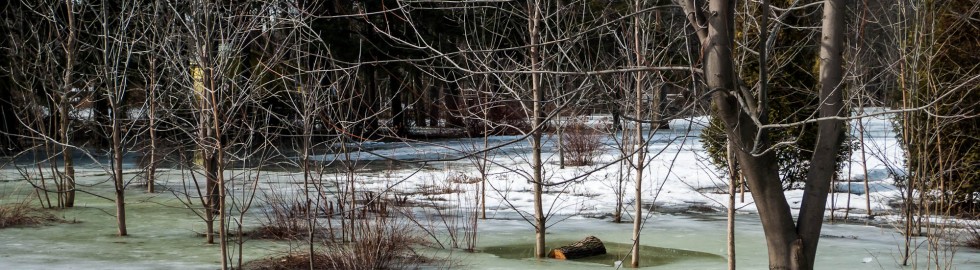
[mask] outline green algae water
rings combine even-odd
[[[666,265],[686,260],[724,262],[724,257],[717,255],[703,252],[641,245],[640,249],[641,253],[640,259],[644,266],[657,266]],[[616,262],[626,260],[628,265],[629,255],[631,248],[630,244],[604,242],[607,252],[606,254],[571,260],[571,261],[601,264],[609,266],[616,266]],[[533,243],[518,244],[499,246],[486,247],[481,251],[506,259],[528,259],[534,257],[533,251],[535,247]]]
[[[79,185],[88,193],[78,193],[75,209],[47,210],[68,222],[35,227],[0,229],[0,269],[216,269],[220,267],[219,245],[203,243],[204,223],[192,209],[200,206],[198,200],[189,205],[177,199],[186,197],[161,188],[159,193],[147,194],[141,187],[131,186],[126,192],[129,237],[116,236],[114,201],[99,196],[112,197],[112,189],[106,173],[95,170],[79,171]],[[419,246],[420,254],[447,263],[434,265],[431,269],[612,269],[619,260],[628,263],[632,224],[612,222],[606,219],[554,216],[550,219],[547,240],[550,248],[572,243],[592,234],[606,244],[608,254],[577,260],[534,259],[532,253],[534,237],[534,227],[511,210],[494,211],[490,219],[479,221],[479,238],[475,252]],[[725,269],[726,221],[719,215],[677,215],[654,213],[649,217],[642,232],[641,266],[646,269]],[[895,269],[899,236],[893,229],[851,224],[825,224],[818,252],[816,269]],[[757,215],[736,215],[736,243],[739,269],[765,269],[767,265],[765,242]],[[246,239],[241,251],[244,262],[277,256],[302,249],[301,242],[277,241]],[[37,200],[32,187],[20,180],[16,170],[0,170],[0,204]],[[980,255],[975,249],[961,248],[953,259],[955,267],[961,269],[980,269]],[[284,172],[264,172],[262,188],[268,190],[285,187],[296,181],[295,175]],[[184,184],[183,175],[176,171],[166,171],[158,176],[159,185],[179,190]],[[253,205],[243,220],[233,216],[229,223],[241,222],[247,226],[258,226],[262,205]],[[244,190],[234,187],[231,191],[240,197]],[[444,236],[445,232],[436,226],[429,228]],[[127,180],[139,177],[134,173],[126,173]],[[237,258],[238,246],[232,244],[232,252]]]
[[[75,207],[56,210],[44,210],[66,221],[38,226],[0,229],[0,269],[214,269],[220,266],[220,252],[218,244],[206,244],[203,235],[205,224],[192,209],[201,205],[197,200],[189,205],[177,199],[173,193],[162,190],[158,193],[149,194],[137,186],[126,190],[126,207],[128,236],[118,236],[115,215],[115,202],[98,196],[111,197],[113,191],[105,185],[91,185],[109,177],[98,173],[82,172],[78,178],[85,191],[77,193]],[[288,250],[289,243],[263,240],[246,239],[241,251],[244,261],[262,258]],[[22,202],[26,197],[34,206],[38,204],[32,188],[24,183],[0,183],[0,203]],[[250,215],[245,224],[257,224]],[[238,258],[238,248],[231,242],[234,254]],[[163,177],[174,177],[163,172]],[[127,174],[127,179],[134,176]]]

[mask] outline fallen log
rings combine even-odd
[[[594,236],[589,236],[584,239],[575,243],[551,250],[550,257],[557,259],[575,259],[599,255],[606,254],[606,250],[604,245],[601,240]]]

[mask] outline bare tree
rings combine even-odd
[[[7,12],[11,19],[4,22],[10,32],[6,33],[11,41],[9,60],[10,77],[15,89],[20,90],[22,99],[25,103],[18,115],[18,124],[23,130],[23,134],[36,148],[24,149],[30,151],[41,149],[47,157],[36,166],[43,177],[45,168],[52,173],[42,179],[37,188],[47,194],[50,190],[46,182],[53,179],[56,204],[48,206],[63,208],[73,207],[75,198],[75,179],[73,155],[77,149],[73,141],[72,115],[76,99],[86,90],[86,82],[76,69],[80,55],[78,15],[83,11],[72,1],[51,1],[39,2],[25,1],[11,3],[12,9]],[[61,160],[61,164],[55,160],[56,156]]]
[[[125,203],[125,188],[127,184],[123,175],[123,160],[128,148],[127,138],[131,139],[137,134],[132,126],[124,123],[128,117],[124,105],[126,96],[132,92],[131,86],[136,84],[130,80],[134,77],[135,66],[130,67],[131,63],[135,63],[137,40],[141,38],[136,29],[140,12],[138,3],[124,3],[120,6],[108,7],[117,3],[104,1],[100,3],[86,6],[98,14],[98,21],[91,34],[100,37],[97,47],[100,63],[97,64],[99,85],[104,86],[105,96],[108,100],[111,112],[110,125],[108,132],[111,139],[110,145],[112,154],[110,170],[114,187],[118,233],[121,237],[127,235]]]
[[[73,207],[75,198],[75,174],[74,163],[72,155],[73,150],[70,139],[69,114],[71,109],[70,102],[69,93],[73,91],[73,77],[75,61],[77,57],[76,52],[77,48],[77,30],[75,16],[75,6],[72,0],[65,0],[64,5],[67,27],[63,38],[64,42],[62,48],[64,52],[65,66],[63,73],[62,86],[58,100],[58,104],[60,123],[59,123],[62,148],[62,154],[64,165],[64,188],[59,190],[59,196],[63,189],[64,196],[64,207]]]
[[[761,104],[769,101],[756,99],[748,95],[741,94],[735,72],[732,53],[734,36],[734,1],[709,1],[707,12],[712,16],[707,16],[691,1],[687,1],[684,8],[702,41],[704,52],[704,68],[707,85],[712,92],[714,104],[718,108],[716,116],[723,118],[728,136],[737,147],[736,155],[738,163],[752,190],[766,234],[771,269],[812,269],[831,180],[837,170],[835,161],[842,129],[840,117],[844,114],[841,83],[844,24],[844,7],[842,1],[825,1],[821,48],[819,124],[819,135],[805,189],[805,194],[799,218],[795,223],[785,198],[773,154],[763,140],[756,139],[764,136],[767,126],[759,121],[758,112],[751,104]],[[707,29],[701,29],[700,18],[706,18]]]
[[[535,242],[535,257],[542,258],[546,256],[545,243],[546,218],[544,215],[542,201],[542,188],[543,184],[542,167],[543,163],[541,154],[542,148],[542,128],[544,124],[544,114],[543,110],[544,92],[541,86],[540,75],[536,72],[539,67],[538,43],[540,27],[541,13],[541,4],[539,0],[535,0],[528,3],[528,14],[532,15],[528,19],[529,51],[531,78],[531,85],[530,89],[533,94],[532,102],[533,106],[531,119],[534,130],[531,135],[532,158],[532,179],[534,202],[536,239]]]

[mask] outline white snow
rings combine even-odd
[[[643,204],[653,203],[659,207],[676,207],[683,208],[693,205],[707,206],[721,210],[727,206],[727,175],[710,164],[698,137],[702,128],[707,124],[707,116],[671,120],[670,130],[656,130],[647,149],[649,158],[643,174]],[[559,168],[555,136],[545,137],[543,155],[545,184],[556,184],[546,187],[543,197],[546,210],[552,214],[597,216],[611,213],[614,209],[619,178],[623,177],[622,186],[624,201],[628,206],[634,199],[634,170],[616,161],[621,158],[616,146],[620,134],[615,134],[616,138],[607,135],[603,140],[604,146],[594,165]],[[359,174],[364,183],[382,183],[384,179],[397,184],[393,189],[406,192],[430,182],[446,179],[448,174],[459,173],[478,178],[479,172],[473,163],[480,156],[476,150],[484,150],[483,137],[416,142],[373,143],[360,145],[360,150],[349,153],[350,160],[375,161],[388,159],[423,162],[435,166],[436,170],[396,170],[373,174]],[[860,149],[856,149],[851,160],[841,173],[839,178],[852,180],[838,182],[827,207],[842,208],[849,199],[852,210],[864,211],[864,196],[871,196],[873,212],[888,212],[893,210],[889,203],[899,198],[900,190],[895,187],[895,173],[902,174],[901,167],[904,158],[887,115],[864,118],[866,153],[870,194],[864,191],[864,172]],[[529,138],[518,136],[499,136],[489,138],[489,156],[487,209],[533,213]],[[743,196],[739,196],[735,207],[741,212],[757,212],[749,191]],[[799,208],[803,193],[801,190],[789,190],[784,194],[794,211]],[[587,119],[591,126],[608,126],[611,117],[593,116]],[[313,158],[326,162],[347,159],[343,154],[323,154]],[[880,108],[870,108],[865,113],[881,112]],[[386,188],[379,185],[368,185],[373,187]],[[856,128],[851,133],[858,136]],[[470,198],[474,195],[458,195]],[[855,119],[852,127],[858,126]]]
[[[521,217],[530,218],[534,214],[531,178],[532,173],[529,138],[521,136],[499,136],[489,138],[485,147],[483,138],[448,139],[427,141],[375,142],[350,145],[353,151],[348,154],[319,153],[312,158],[327,163],[349,159],[362,164],[369,162],[383,163],[387,160],[411,161],[414,165],[358,170],[355,175],[360,190],[389,191],[409,197],[411,201],[468,209],[475,208],[480,182],[458,183],[447,180],[461,174],[473,178],[481,175],[476,165],[485,148],[488,160],[486,206],[489,220],[481,221],[480,236],[487,243],[526,241],[533,230]],[[621,133],[603,137],[603,146],[593,165],[560,168],[555,136],[546,136],[543,149],[545,192],[542,196],[552,236],[575,238],[584,232],[599,232],[614,235],[612,241],[629,242],[629,224],[615,224],[584,217],[606,217],[615,210],[618,190],[622,193],[625,219],[631,219],[635,188],[635,170],[619,161],[622,157],[617,147]],[[652,140],[648,146],[648,163],[643,172],[642,192],[644,207],[655,205],[653,209],[687,211],[694,206],[705,206],[720,210],[727,208],[727,175],[710,164],[698,136],[707,123],[706,117],[671,120],[669,130],[645,131]],[[850,206],[850,217],[866,217],[865,198],[870,198],[872,211],[883,223],[901,220],[893,206],[903,196],[894,179],[903,175],[904,156],[887,114],[860,119],[865,128],[863,148],[857,148],[840,175],[828,205],[827,216],[831,214],[830,206],[838,208],[834,215],[843,216],[842,207]],[[824,234],[844,237],[822,240],[820,253],[823,259],[821,266],[839,266],[845,269],[876,269],[882,265],[891,266],[900,236],[892,230],[860,225],[829,224],[824,227]],[[724,225],[719,221],[701,221],[686,217],[646,212],[650,228],[643,231],[657,240],[652,245],[701,251],[724,255],[723,233],[706,235],[710,232],[722,232]],[[751,248],[740,247],[740,266],[765,268],[763,236],[756,215],[757,210],[750,192],[736,199],[740,238],[739,243],[749,243]],[[261,192],[268,191],[298,192],[303,175],[293,172],[263,172]],[[504,264],[487,254],[474,254],[464,260],[478,268],[501,269],[526,266],[527,261]],[[174,171],[167,171],[162,184],[177,186],[190,184],[183,174]],[[784,193],[791,208],[797,214],[803,194],[802,190],[789,190]],[[340,166],[331,166],[319,180],[325,182],[346,179]],[[596,127],[608,126],[612,117],[592,116],[585,121]],[[246,172],[230,170],[228,179],[250,179]],[[567,269],[569,264],[537,263],[534,267]],[[711,263],[706,265],[688,264],[690,269],[716,269],[721,264]],[[11,170],[0,170],[12,178],[17,174]],[[966,255],[969,262],[977,257],[974,251]],[[865,113],[882,112],[881,108],[870,108]],[[12,261],[11,265],[24,265],[28,261]],[[862,240],[850,239],[849,235],[858,235]],[[869,190],[863,188],[866,174]],[[236,193],[245,190],[239,186],[233,188]],[[855,127],[851,136],[860,136]],[[439,192],[455,189],[463,192]],[[588,265],[577,269],[588,269],[595,266]],[[849,126],[858,127],[857,119]]]

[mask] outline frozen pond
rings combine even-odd
[[[69,222],[30,228],[0,229],[0,269],[218,269],[221,255],[217,245],[204,244],[204,222],[191,209],[201,206],[184,204],[194,189],[188,173],[171,168],[160,171],[158,178],[159,193],[148,194],[136,184],[127,189],[128,237],[115,237],[114,202],[105,198],[113,195],[106,168],[108,160],[87,161],[77,154],[79,192],[76,209],[51,211]],[[545,141],[545,181],[568,183],[547,187],[543,196],[549,218],[547,240],[549,249],[569,244],[593,234],[609,245],[610,255],[582,261],[563,261],[531,258],[528,248],[534,241],[534,228],[517,213],[531,213],[533,202],[527,177],[530,170],[528,142],[514,135],[490,138],[489,146],[502,145],[487,156],[487,220],[479,220],[476,252],[420,246],[421,254],[444,260],[455,269],[584,269],[611,268],[618,261],[628,261],[623,247],[631,244],[632,223],[612,223],[607,217],[614,210],[618,187],[631,192],[635,188],[630,179],[628,168],[614,163],[620,155],[611,147],[617,143],[607,136],[593,166],[558,168],[554,136]],[[645,173],[643,200],[659,210],[646,218],[641,240],[646,258],[641,264],[654,269],[722,269],[726,267],[726,221],[722,211],[728,194],[716,192],[727,185],[727,179],[707,162],[697,136],[703,117],[671,123],[675,130],[663,130],[652,136],[650,165]],[[888,170],[903,162],[892,132],[883,117],[865,123],[872,130],[864,135],[870,145],[868,162],[851,161],[852,170],[841,172],[843,179],[863,179],[864,172],[855,166],[867,165],[871,189],[867,193],[859,182],[840,182],[832,202],[839,207],[852,199],[851,218],[863,218],[863,199],[869,198],[878,220],[876,225],[826,223],[817,254],[817,269],[895,269],[900,267],[903,236],[897,230],[900,219],[892,205],[900,195]],[[358,159],[358,170],[352,175],[360,191],[390,192],[420,205],[458,209],[456,213],[473,213],[476,183],[450,183],[454,175],[478,176],[474,159],[464,157],[470,151],[483,148],[483,139],[449,139],[426,142],[367,143],[350,155]],[[233,198],[261,197],[267,191],[286,195],[301,195],[302,174],[289,167],[260,170],[232,167],[226,175]],[[767,257],[762,230],[752,198],[736,203],[736,249],[739,269],[767,269]],[[29,200],[37,204],[32,188],[11,165],[0,169],[0,204]],[[302,243],[245,239],[241,253],[244,261],[272,257],[299,249]],[[976,250],[958,246],[952,264],[958,269],[980,269],[980,253]],[[240,220],[233,209],[233,222],[242,222],[246,229],[259,227],[263,206],[260,201]],[[331,164],[316,181],[336,187],[347,179],[340,167]],[[124,165],[127,180],[138,179],[137,157],[130,155]],[[927,266],[927,247],[919,237],[916,265]],[[794,211],[798,210],[802,190],[788,190],[787,199]],[[423,223],[444,241],[448,230],[435,223]],[[338,159],[336,154],[318,152],[313,158],[327,162]],[[416,162],[391,166],[385,158],[412,160]],[[23,157],[18,161],[22,167],[32,168],[33,157]],[[623,197],[626,211],[632,211],[632,192]],[[423,159],[453,159],[445,162],[418,162]],[[678,130],[691,124],[692,130]]]
[[[214,269],[220,266],[218,246],[205,244],[201,235],[204,223],[169,193],[148,195],[141,191],[130,191],[128,208],[130,237],[115,237],[112,201],[82,194],[75,209],[53,212],[71,222],[31,228],[0,229],[0,269]],[[473,253],[455,249],[420,248],[420,253],[437,258],[447,258],[454,268],[475,269],[590,269],[611,267],[617,260],[628,260],[623,251],[610,248],[610,255],[599,259],[608,261],[563,261],[548,259],[532,259],[528,251],[521,256],[520,250],[533,244],[534,236],[532,226],[514,214],[500,213],[492,219],[479,221],[477,252]],[[721,214],[654,214],[647,219],[642,235],[643,245],[664,248],[658,252],[680,252],[681,256],[652,254],[667,259],[646,262],[660,264],[649,269],[721,269],[726,266],[725,219]],[[826,224],[819,249],[817,269],[899,269],[901,237],[894,228],[847,224]],[[631,224],[578,216],[557,216],[548,234],[549,248],[571,243],[590,235],[595,235],[610,245],[628,245],[631,241]],[[767,265],[763,235],[756,214],[739,214],[736,221],[738,266],[743,269],[764,269]],[[245,240],[243,254],[246,261],[284,253],[290,250],[290,243],[261,240]],[[958,269],[980,269],[980,252],[962,247],[953,258]],[[0,188],[9,193],[14,186],[6,182]],[[510,248],[517,251],[500,251],[501,248]],[[245,219],[247,223],[255,223],[255,219]],[[10,196],[0,200],[7,203]]]
[[[62,212],[65,218],[79,222],[32,228],[5,229],[0,232],[0,269],[214,269],[218,267],[219,254],[217,246],[204,244],[198,234],[202,222],[179,207],[162,209],[157,198],[131,205],[130,237],[115,237],[112,217],[103,212],[112,210],[110,205],[87,203],[77,209]],[[721,269],[725,267],[725,221],[719,216],[655,215],[647,224],[643,234],[644,244],[710,256],[682,256],[650,269]],[[898,269],[900,236],[892,229],[858,225],[840,225],[828,224],[818,252],[817,269]],[[591,269],[606,267],[615,262],[576,262],[494,255],[488,251],[471,252],[423,249],[423,254],[441,258],[449,258],[457,267],[469,269]],[[556,224],[548,235],[550,246],[568,244],[589,235],[594,235],[611,244],[619,243],[625,245],[630,242],[630,224],[614,224],[607,221],[585,218],[572,218]],[[487,220],[480,222],[478,249],[525,244],[528,248],[534,239],[531,227],[522,220]],[[764,269],[767,265],[761,229],[755,215],[740,215],[737,220],[737,255],[739,268],[747,269]],[[282,253],[289,248],[287,244],[248,240],[244,251],[246,260]],[[977,251],[963,248],[954,258],[959,269],[977,269],[980,265],[980,256]],[[627,259],[624,254],[612,252],[610,256],[620,255],[619,260]]]
[[[656,269],[723,269],[727,268],[725,222],[724,215],[671,215],[659,214],[651,217],[646,224],[641,237],[644,245],[696,253],[678,258],[661,265],[643,268]],[[816,269],[899,269],[901,236],[892,228],[847,224],[826,224],[818,251]],[[631,241],[631,223],[614,224],[606,220],[584,218],[570,218],[551,227],[548,236],[549,248],[572,243],[590,235],[596,236],[606,243],[617,243],[628,245]],[[489,252],[466,253],[462,251],[456,251],[453,256],[461,259],[461,264],[471,269],[583,269],[612,268],[613,260],[606,262],[571,262],[549,259],[539,260],[531,258],[530,253],[523,258],[502,258]],[[764,239],[757,215],[737,215],[736,224],[736,255],[738,267],[742,269],[766,269],[768,264]],[[481,228],[479,246],[490,247],[520,245],[533,245],[534,237],[532,227],[522,220],[488,220],[480,223]],[[954,256],[956,269],[980,269],[980,253],[973,249],[963,248]],[[629,259],[626,254],[615,254],[628,265]]]

